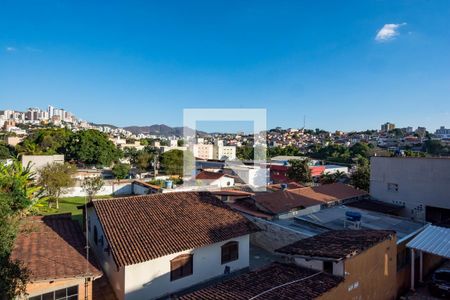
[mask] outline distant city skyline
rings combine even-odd
[[[423,126],[431,130],[450,125],[450,35],[449,1],[370,1],[330,2],[292,1],[282,2],[177,1],[173,3],[153,2],[133,2],[111,3],[106,7],[98,2],[87,5],[49,0],[45,3],[10,1],[3,3],[0,13],[0,27],[6,29],[0,37],[0,106],[20,110],[55,103],[83,119],[93,122],[113,124],[119,126],[161,124],[182,126],[183,108],[267,108],[268,127],[301,128],[306,115],[306,128],[320,128],[331,131],[377,129],[385,122],[394,122],[398,127]]]
[[[200,121],[197,125],[197,130],[212,133],[234,133],[239,132],[248,133],[252,133],[253,129],[253,124],[249,121]],[[411,127],[413,131],[420,127],[425,127],[430,132],[434,132],[442,127],[446,128],[450,127],[443,124],[435,128],[429,128],[425,126],[416,125],[412,124],[404,126],[399,126],[396,122],[391,120],[386,122],[380,123],[378,127],[372,128],[367,128],[359,130],[349,130],[337,129],[331,130],[321,127],[310,127],[306,126],[305,129],[314,129],[318,128],[332,132],[337,131],[344,131],[349,132],[353,131],[376,130],[386,131],[386,127],[384,130],[382,125],[389,124],[394,125],[395,128],[406,128]],[[77,119],[94,124],[101,124],[115,126],[119,128],[133,126],[137,126],[166,125],[172,127],[181,127],[182,125],[163,123],[159,123],[137,124],[121,126],[113,123],[106,123],[98,122],[82,118],[77,115],[74,115]],[[45,112],[49,110],[49,108],[65,112],[71,115],[70,109],[50,104],[45,107],[41,107],[31,106],[25,109],[20,109],[0,107],[0,111],[9,110],[25,112],[29,109],[40,109]],[[273,129],[280,127],[284,129],[293,128],[303,128],[303,126],[291,126],[287,127],[279,126],[269,126],[268,129]]]

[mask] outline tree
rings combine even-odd
[[[131,169],[129,164],[118,163],[113,166],[112,171],[115,177],[119,181],[128,177],[130,170]]]
[[[92,165],[109,166],[121,157],[121,151],[115,147],[115,145],[109,140],[107,135],[97,130],[90,129],[79,131],[72,135],[68,143],[67,150],[67,158],[83,163]]]
[[[33,202],[40,196],[42,188],[38,186],[34,182],[35,173],[31,171],[30,165],[22,166],[21,161],[15,160],[10,165],[0,164],[0,192],[9,194],[13,201],[10,205],[13,210],[23,210],[28,209]]]
[[[13,155],[12,149],[7,145],[3,143],[0,143],[0,159],[7,159],[12,157]]]
[[[161,164],[166,174],[171,175],[177,175],[182,176],[185,174],[189,174],[193,171],[190,166],[195,165],[194,158],[192,152],[189,151],[173,150],[162,153],[160,157]],[[188,167],[190,169],[184,169]]]
[[[287,175],[289,179],[299,182],[304,183],[308,183],[312,182],[312,178],[311,173],[309,166],[309,159],[299,160],[295,159],[297,160],[290,160],[288,161],[290,166],[289,167],[287,171]]]
[[[440,155],[444,147],[443,146],[440,140],[427,140],[426,142],[425,140],[423,147],[426,152],[432,155]]]
[[[0,181],[0,299],[14,299],[24,294],[29,280],[29,272],[20,262],[11,259],[11,253],[21,217],[24,215],[24,211],[29,208],[30,199],[26,197],[33,194],[28,192],[31,188],[32,175],[27,168],[22,169],[20,162],[15,162],[11,165],[5,166],[1,164]]]
[[[65,190],[73,185],[75,181],[72,176],[76,171],[75,166],[67,163],[62,164],[58,163],[53,163],[46,166],[40,169],[39,172],[38,184],[42,186],[46,193],[50,198],[49,205],[54,202],[56,204],[56,208],[59,209],[59,200],[60,196]]]
[[[370,148],[368,144],[367,143],[363,143],[359,142],[357,143],[354,144],[354,145],[350,147],[350,151],[353,157],[359,155],[368,158],[370,154]]]
[[[104,183],[103,179],[99,176],[94,176],[96,177],[88,177],[83,180],[81,186],[84,191],[85,191],[88,198],[89,203],[101,189],[103,187]]]
[[[346,176],[344,172],[340,171],[336,171],[335,173],[327,173],[322,175],[320,179],[320,182],[323,184],[330,184],[338,182],[341,182]]]
[[[69,139],[73,134],[70,130],[63,128],[49,128],[47,129],[40,129],[33,132],[26,138],[17,146],[18,152],[22,153],[31,154],[65,154],[67,144]]]
[[[359,157],[357,163],[356,169],[351,175],[351,183],[354,187],[367,191],[369,191],[370,183],[370,171],[369,160],[363,157]]]
[[[143,172],[149,169],[150,166],[153,159],[153,155],[148,152],[144,151],[140,151],[137,155],[136,157],[135,164],[139,171],[139,172]]]

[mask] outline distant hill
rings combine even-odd
[[[118,127],[114,125],[107,124],[103,124],[89,123],[94,126],[109,127],[115,129],[119,128]]]
[[[156,125],[146,126],[132,126],[124,127],[123,129],[127,130],[133,133],[134,134],[149,134],[167,136],[183,136],[183,127],[171,127],[164,124],[154,124]],[[201,131],[197,131],[197,135],[205,135],[206,133]],[[193,130],[189,128],[188,127],[188,132],[189,134],[193,134]]]

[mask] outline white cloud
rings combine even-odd
[[[399,31],[398,31],[400,27],[405,25],[408,23],[402,23],[398,24],[385,24],[377,33],[375,40],[379,42],[385,42],[393,39],[397,36],[399,35]]]
[[[6,46],[5,50],[8,52],[12,52],[16,51],[16,48],[8,46],[7,48]]]

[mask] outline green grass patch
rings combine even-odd
[[[48,207],[48,201],[41,201],[35,204],[34,209],[33,209],[36,215],[46,215],[66,213],[71,213],[73,219],[79,221],[81,225],[82,219],[82,210],[78,209],[77,206],[84,205],[86,200],[85,201],[85,197],[68,197],[59,199],[59,209],[55,209],[54,204],[52,207]],[[107,195],[105,196],[99,196],[94,198],[110,198],[113,196]]]

